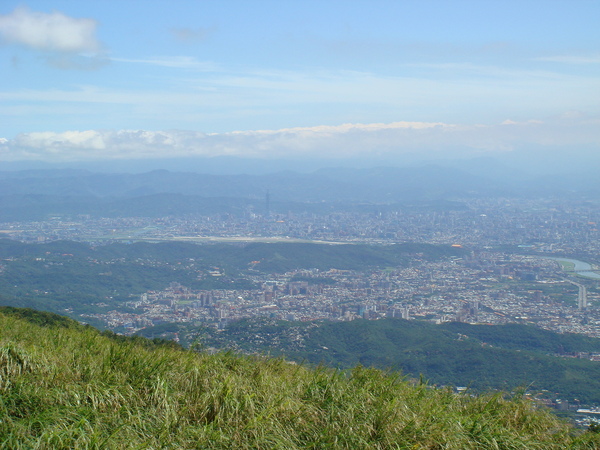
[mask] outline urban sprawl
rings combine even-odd
[[[421,318],[438,322],[451,321],[497,324],[510,322],[535,323],[541,327],[558,332],[575,332],[600,338],[599,275],[595,272],[600,246],[599,232],[600,210],[596,204],[583,201],[500,199],[484,200],[462,200],[464,207],[445,211],[411,209],[407,211],[307,213],[258,212],[251,207],[241,215],[221,214],[202,216],[147,218],[93,218],[89,216],[53,217],[43,222],[0,223],[0,229],[14,238],[26,242],[43,242],[60,239],[86,241],[98,245],[111,242],[182,240],[195,242],[276,240],[286,242],[372,243],[379,244],[409,242],[456,245],[469,249],[468,256],[433,262],[415,255],[409,266],[366,271],[328,270],[297,270],[282,274],[264,274],[259,270],[260,261],[250,262],[247,278],[258,288],[250,290],[227,290],[193,291],[175,281],[161,291],[142,293],[126,304],[128,313],[116,310],[90,316],[103,320],[109,327],[132,333],[141,328],[167,322],[197,322],[219,327],[242,318],[262,316],[288,320],[333,320],[376,319],[384,317]],[[220,267],[198,274],[199,278],[227,276]]]

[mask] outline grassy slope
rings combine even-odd
[[[493,448],[597,448],[600,444],[596,434],[588,433],[574,437],[570,428],[545,410],[536,410],[525,400],[504,401],[501,396],[459,397],[447,391],[429,389],[426,385],[413,386],[399,378],[373,369],[356,368],[349,374],[322,368],[313,370],[277,359],[260,359],[236,356],[226,353],[214,355],[200,354],[142,340],[115,339],[91,328],[39,319],[34,314],[15,314],[14,310],[0,315],[0,447],[5,448],[331,448],[423,448],[470,449]]]
[[[282,355],[293,360],[338,367],[344,369],[360,364],[371,367],[398,370],[413,377],[424,376],[429,382],[441,385],[468,386],[473,390],[484,391],[491,389],[510,390],[520,386],[529,386],[532,391],[545,389],[567,400],[577,399],[587,404],[598,404],[600,400],[600,363],[583,359],[561,358],[551,355],[561,352],[600,352],[600,340],[579,335],[554,333],[531,326],[515,324],[496,326],[449,323],[441,325],[420,321],[407,321],[398,319],[358,320],[347,322],[292,322],[249,319],[231,323],[224,332],[196,328],[189,324],[163,324],[140,331],[141,335],[148,337],[172,337],[176,331],[184,343],[190,342],[192,336],[199,336],[204,345],[217,348],[233,348],[248,353]]]

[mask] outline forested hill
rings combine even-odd
[[[186,324],[165,324],[139,331],[142,336],[172,338],[176,332],[183,342],[196,342],[208,347],[229,348],[242,352],[277,355],[283,355],[294,360],[345,368],[361,365],[394,370],[415,378],[424,377],[432,383],[439,385],[465,386],[480,392],[492,389],[508,390],[527,387],[531,393],[545,397],[575,400],[590,404],[600,404],[600,362],[570,357],[582,353],[600,353],[600,339],[573,334],[559,334],[526,325],[512,324],[497,326],[450,323],[438,325],[417,320],[385,319],[373,321],[359,320],[348,322],[313,322],[303,323],[256,319],[250,319],[232,323],[223,333]]]
[[[446,245],[402,244],[385,246],[354,244],[337,245],[292,243],[214,244],[201,245],[181,242],[149,243],[142,242],[130,244],[119,243],[95,247],[82,243],[66,241],[58,241],[41,244],[28,244],[0,238],[0,304],[60,312],[68,310],[76,315],[120,307],[134,295],[138,295],[150,290],[162,290],[174,280],[192,289],[250,289],[255,287],[248,275],[280,273],[295,269],[349,269],[358,270],[406,266],[413,257],[435,260],[447,256],[462,256],[467,250]],[[213,277],[207,274],[216,267],[223,276]],[[106,307],[98,307],[101,302]]]
[[[291,449],[318,448],[378,449],[405,448],[434,448],[457,449],[504,448],[584,449],[600,447],[600,436],[593,432],[577,431],[551,414],[519,396],[507,400],[501,394],[476,397],[455,394],[451,391],[408,382],[398,376],[360,367],[346,373],[324,368],[312,369],[280,359],[236,356],[230,353],[207,354],[184,350],[173,343],[115,336],[75,322],[30,310],[0,309],[0,388],[2,415],[0,423],[0,447],[5,448],[206,448],[221,449],[280,448]]]
[[[181,242],[148,243],[140,242],[129,244],[118,243],[95,247],[82,243],[67,241],[56,241],[43,244],[27,244],[7,239],[0,239],[0,258],[29,257],[44,257],[62,255],[83,259],[87,258],[109,260],[123,258],[131,260],[152,259],[170,262],[192,258],[207,265],[216,265],[238,270],[246,270],[252,261],[262,261],[253,269],[261,271],[282,272],[293,269],[314,268],[325,270],[333,268],[357,270],[406,264],[407,256],[418,254],[423,258],[431,260],[447,256],[461,256],[467,253],[465,249],[444,245],[407,243],[388,245],[346,244],[329,245],[325,244],[293,243],[211,244],[200,245]]]

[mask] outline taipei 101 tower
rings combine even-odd
[[[270,217],[270,194],[269,190],[266,191],[265,202],[265,217],[268,218]]]

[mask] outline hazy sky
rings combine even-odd
[[[529,147],[582,147],[600,150],[600,0],[512,0],[266,1],[255,0],[25,1],[3,0],[0,4],[0,161],[35,159],[52,161],[225,154],[269,157],[394,155],[413,152],[481,154],[496,151],[515,151]]]

